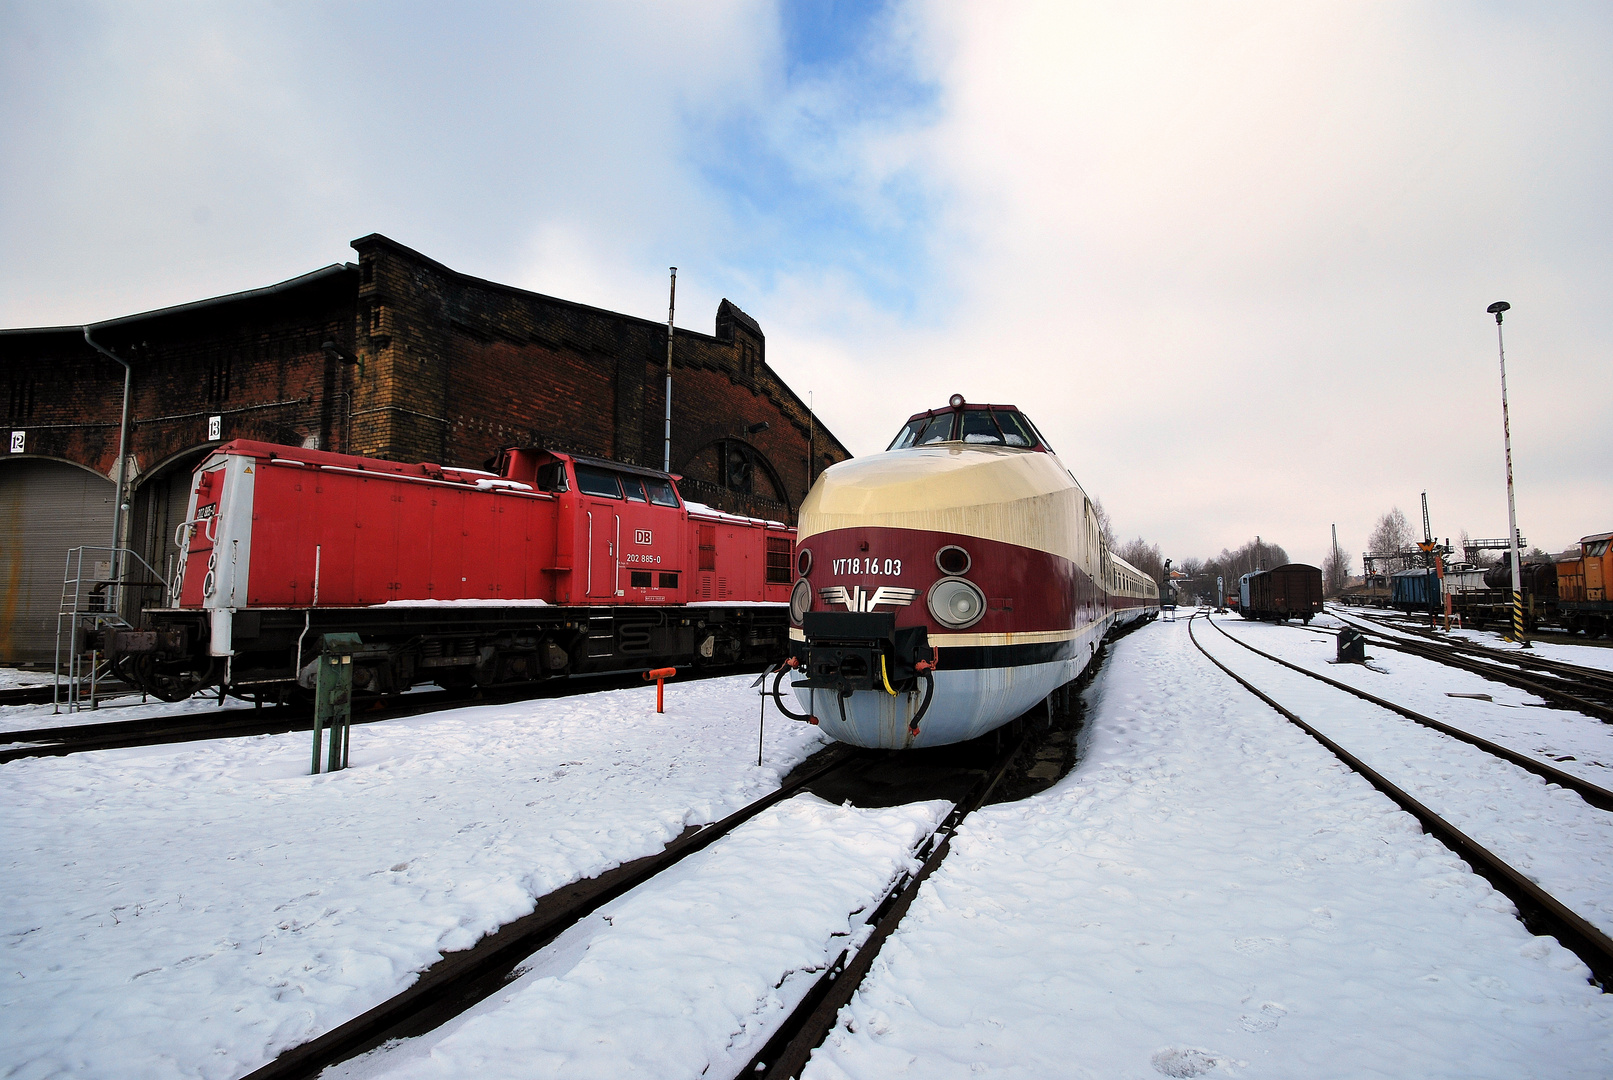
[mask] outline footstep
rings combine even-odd
[[[1197,1076],[1215,1069],[1223,1059],[1202,1049],[1170,1047],[1156,1052],[1151,1059],[1151,1064],[1156,1071],[1168,1077],[1185,1078]]]
[[[1244,1030],[1254,1033],[1269,1031],[1276,1028],[1282,1016],[1286,1013],[1285,1009],[1275,1003],[1267,1002],[1262,1005],[1259,1013],[1240,1016],[1239,1021]]]

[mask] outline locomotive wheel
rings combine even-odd
[[[217,659],[211,660],[207,669],[200,673],[185,666],[170,664],[160,664],[153,656],[140,656],[134,670],[139,686],[161,700],[172,703],[183,701],[214,682],[213,675],[217,665]]]

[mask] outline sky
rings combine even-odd
[[[723,296],[761,322],[770,363],[856,455],[881,451],[906,417],[956,394],[1023,407],[1124,538],[1142,536],[1179,561],[1261,537],[1319,565],[1334,525],[1355,566],[1376,517],[1397,506],[1417,525],[1425,490],[1436,536],[1501,537],[1507,530],[1496,325],[1485,307],[1509,300],[1505,336],[1519,527],[1528,542],[1554,551],[1613,526],[1613,65],[1613,8],[1595,4],[763,3],[90,3],[0,1],[0,327],[78,324],[254,287],[354,258],[349,241],[378,231],[464,273],[657,320],[666,316],[668,266],[678,266],[678,326],[710,333]]]

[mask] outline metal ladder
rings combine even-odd
[[[140,556],[129,548],[82,546],[67,550],[62,593],[57,618],[54,667],[53,712],[60,713],[64,704],[69,712],[98,708],[101,682],[111,674],[109,662],[97,649],[85,649],[85,644],[106,630],[133,629],[122,613],[126,591],[168,586],[166,580]],[[118,568],[130,566],[129,559],[143,567],[152,580],[132,583],[123,580]]]

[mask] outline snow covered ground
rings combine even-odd
[[[195,695],[181,702],[171,703],[149,696],[142,702],[140,693],[136,692],[101,701],[96,709],[84,708],[72,713],[63,705],[58,712],[51,703],[0,706],[0,732],[20,732],[59,727],[71,727],[138,719],[155,715],[202,714],[232,709],[253,708],[253,703],[229,697],[221,707],[215,694]]]
[[[1608,1076],[1613,1055],[1613,998],[1596,992],[1577,958],[1518,923],[1508,902],[1320,746],[1216,670],[1190,645],[1185,621],[1149,626],[1115,644],[1090,690],[1080,765],[1048,793],[973,815],[806,1074],[811,1077],[1424,1077]],[[467,709],[355,728],[352,770],[310,778],[307,733],[12,762],[0,767],[1,1077],[236,1077],[400,990],[439,955],[531,910],[533,897],[644,854],[774,788],[782,774],[821,744],[817,730],[768,716],[765,768],[755,767],[757,702],[749,677],[668,686],[669,714],[653,714],[653,688]],[[813,972],[841,947],[944,809],[938,802],[866,811],[803,796],[781,803],[664,876],[615,901],[527,961],[525,975],[441,1030],[337,1067],[340,1077],[733,1076]],[[1256,679],[1300,712],[1319,709],[1344,742],[1373,739],[1417,781],[1446,790],[1538,859],[1543,878],[1582,858],[1581,899],[1594,906],[1613,843],[1573,797],[1530,778],[1527,787],[1398,732],[1424,730],[1293,673]],[[1379,657],[1363,686],[1520,748],[1572,754],[1600,778],[1613,732],[1486,683],[1495,703],[1443,697],[1475,678],[1441,668],[1437,678],[1397,654]],[[1333,646],[1293,629],[1240,626],[1304,664]],[[1222,638],[1216,655],[1251,675],[1280,671]],[[1534,799],[1523,822],[1503,818],[1517,798]]]
[[[866,932],[865,917],[903,870],[918,869],[910,853],[951,808],[940,801],[877,811],[833,806],[809,794],[782,802],[655,880],[614,902],[526,962],[527,973],[496,995],[429,1036],[388,1047],[324,1073],[327,1080],[413,1080],[502,1077],[699,1079],[737,1076],[852,936]]]
[[[1537,658],[1604,670],[1613,671],[1613,647],[1599,644],[1569,644],[1536,641],[1531,643],[1527,653]],[[1506,640],[1500,630],[1453,629],[1449,633],[1450,638],[1501,651],[1525,651],[1522,646]],[[1352,617],[1353,622],[1363,624],[1385,634],[1426,641],[1425,637],[1412,633],[1384,620],[1381,613],[1376,619],[1347,608],[1341,608],[1338,613]],[[1317,625],[1344,626],[1344,621],[1328,614]],[[1428,625],[1425,617],[1421,625]]]
[[[0,667],[0,689],[7,688],[47,685],[51,685],[55,677],[50,672],[43,672],[4,667]]]
[[[780,776],[822,743],[816,729],[770,718],[763,767],[756,766],[758,700],[747,677],[667,685],[668,713],[654,714],[654,687],[511,705],[476,707],[355,728],[349,771],[307,776],[310,736],[306,733],[24,760],[4,764],[0,819],[0,1016],[0,1074],[9,1077],[234,1078],[397,993],[445,950],[466,948],[487,932],[532,910],[534,897],[660,849],[687,826],[716,820],[777,786]]]
[[[1607,1077],[1613,1057],[1613,999],[1587,984],[1584,966],[1551,939],[1534,937],[1514,918],[1510,903],[1313,740],[1218,672],[1192,648],[1184,620],[1151,626],[1117,643],[1090,691],[1083,761],[1064,781],[1040,797],[983,810],[965,821],[948,860],[930,880],[805,1075],[810,1078],[1084,1077]]]

